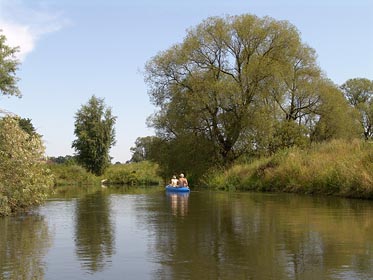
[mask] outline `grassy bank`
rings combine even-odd
[[[112,184],[141,185],[159,185],[162,183],[162,179],[157,175],[158,169],[158,165],[154,163],[147,161],[142,161],[142,162],[126,164],[113,165],[108,168],[103,176],[104,179],[106,179],[108,184]]]
[[[348,197],[365,198],[373,198],[373,144],[357,140],[351,142],[338,140],[320,144],[316,144],[305,150],[294,148],[283,151],[271,157],[257,160],[249,164],[238,164],[229,169],[224,172],[216,173],[210,177],[206,183],[210,186],[219,189],[231,189],[244,190],[294,192],[299,193],[332,195]]]
[[[76,164],[49,164],[49,167],[53,175],[54,181],[54,186],[78,186],[100,184],[101,179],[93,174],[88,172],[82,167]]]
[[[105,179],[105,184],[118,185],[158,185],[162,182],[161,178],[157,175],[158,167],[156,164],[145,161],[137,163],[112,165],[110,165],[102,176],[96,176],[93,174],[88,172],[82,167],[75,164],[50,164],[49,167],[51,169],[54,179],[54,186],[69,186],[96,185],[101,184],[101,181]]]

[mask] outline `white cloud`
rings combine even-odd
[[[24,60],[27,55],[34,50],[38,40],[43,36],[49,33],[58,31],[59,30],[68,24],[68,20],[64,19],[61,15],[48,9],[43,5],[36,5],[32,7],[27,7],[22,1],[12,0],[13,1],[5,0],[0,0],[0,8],[1,12],[0,17],[0,28],[7,39],[7,45],[14,47],[18,46],[20,50],[17,56],[20,60]]]
[[[20,60],[24,60],[27,54],[31,52],[34,49],[37,38],[32,33],[29,27],[17,24],[0,21],[0,25],[3,33],[7,39],[6,44],[13,47],[19,46],[20,50],[17,56]]]

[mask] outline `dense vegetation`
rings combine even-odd
[[[118,164],[112,165],[108,168],[103,176],[107,180],[106,183],[112,185],[116,184],[123,185],[123,184],[130,185],[159,185],[163,184],[163,180],[158,174],[158,165],[154,163],[147,161],[141,161],[141,162],[126,164]]]
[[[0,215],[7,215],[17,211],[20,211],[43,202],[51,190],[52,182],[52,176],[43,161],[44,157],[44,148],[40,136],[36,133],[29,134],[20,127],[19,123],[19,119],[12,117],[5,117],[0,120]]]
[[[270,157],[256,160],[251,163],[241,164],[237,164],[230,168],[224,171],[215,173],[206,178],[206,184],[213,188],[222,189],[231,189],[265,191],[274,191],[295,192],[311,194],[324,194],[348,197],[369,198],[373,198],[373,143],[356,140],[352,141],[334,140],[327,143],[315,144],[304,150],[295,147],[283,150]]]
[[[156,136],[146,140],[139,138],[133,151],[146,151],[146,157],[160,164],[161,175],[172,174],[181,170],[196,182],[212,170],[229,168],[234,164],[260,158],[271,157],[296,146],[300,154],[303,148],[305,154],[317,143],[332,141],[338,139],[345,141],[364,138],[370,140],[373,116],[372,81],[360,78],[350,80],[340,87],[332,83],[318,66],[315,50],[303,42],[297,29],[287,21],[278,21],[268,17],[261,18],[252,15],[209,18],[190,30],[183,41],[158,54],[147,63],[145,77],[149,87],[149,96],[158,110],[149,120],[149,124],[156,129]]]
[[[43,162],[44,156],[44,146],[42,142],[41,137],[35,130],[30,119],[26,119],[6,114],[6,110],[0,108],[0,112],[6,116],[0,119],[0,216],[11,214],[15,212],[24,210],[32,206],[37,205],[44,201],[51,189],[52,181],[51,175]],[[19,63],[15,56],[19,48],[13,48],[6,45],[6,37],[0,33],[0,95],[15,96],[21,97],[21,93],[17,86],[18,79],[16,73]]]
[[[100,184],[100,178],[93,174],[89,172],[83,167],[75,163],[67,163],[61,164],[51,163],[47,165],[51,171],[53,175],[53,182],[54,186],[75,186],[92,185],[96,185]]]
[[[158,174],[158,165],[148,161],[143,161],[135,163],[110,165],[101,176],[97,176],[84,168],[73,161],[69,161],[65,163],[49,163],[48,166],[53,174],[54,182],[54,186],[72,186],[95,185],[103,184],[108,185],[159,185],[164,182]]]

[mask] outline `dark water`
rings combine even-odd
[[[192,192],[188,195],[167,195],[162,188],[117,188],[113,189],[91,188],[78,191],[74,188],[63,188],[61,192],[31,214],[16,217],[0,218],[0,279],[201,279],[373,279],[373,201],[367,201],[274,194],[210,192],[206,191]]]

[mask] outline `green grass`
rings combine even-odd
[[[106,181],[105,184],[118,185],[159,185],[162,183],[162,179],[157,175],[158,169],[158,165],[147,161],[137,163],[110,165],[102,176],[97,176],[87,171],[81,166],[74,164],[50,164],[49,166],[54,176],[54,186],[71,186],[96,185],[101,184],[102,179]]]
[[[271,157],[257,160],[249,164],[238,164],[223,172],[214,174],[207,182],[208,185],[215,188],[228,190],[233,189],[243,190],[274,191],[291,192],[311,194],[322,194],[361,198],[373,198],[373,143],[358,140],[350,141],[335,140],[327,143],[316,144],[309,148],[304,150],[296,148],[289,149],[278,153]]]
[[[100,178],[89,172],[88,172],[82,167],[76,164],[49,164],[49,167],[53,175],[54,179],[54,186],[76,186],[89,185],[100,184]]]
[[[124,164],[113,165],[108,168],[102,177],[107,180],[107,184],[143,185],[159,185],[162,183],[162,179],[157,175],[158,169],[158,165],[154,163],[147,161],[144,161],[136,163]]]

